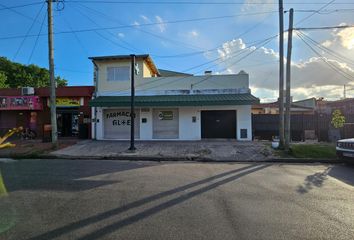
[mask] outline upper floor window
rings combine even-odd
[[[107,81],[128,81],[130,78],[130,67],[128,66],[122,66],[120,67],[107,67]]]

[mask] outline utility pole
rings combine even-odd
[[[134,127],[135,123],[134,121],[135,115],[135,108],[134,104],[135,92],[135,86],[134,82],[135,76],[135,57],[137,57],[133,54],[131,54],[131,94],[131,131],[130,146],[129,150],[131,151],[135,151],[136,149],[134,145],[135,137],[135,131]]]
[[[284,146],[284,42],[284,37],[283,33],[284,29],[283,24],[284,26],[283,19],[283,1],[279,0],[279,101],[279,140],[280,140],[279,144],[279,148],[283,148]]]
[[[346,99],[346,85],[344,84],[343,94],[343,98]]]
[[[53,42],[53,38],[52,7],[52,2],[56,0],[47,0],[48,22],[48,39],[49,57],[49,61],[50,83],[50,99],[51,121],[51,129],[52,143],[55,148],[58,147],[57,126],[56,105],[56,87],[54,71],[54,57]]]
[[[290,142],[291,129],[290,127],[291,113],[290,115],[291,109],[291,97],[290,93],[291,85],[291,64],[292,44],[293,24],[293,8],[290,9],[289,19],[288,40],[287,52],[286,73],[286,104],[285,125],[285,150],[289,152]]]

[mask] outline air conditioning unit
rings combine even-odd
[[[24,87],[21,89],[22,95],[34,95],[34,88],[32,87]]]

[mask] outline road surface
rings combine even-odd
[[[88,160],[20,160],[18,161],[0,161],[3,189],[0,193],[0,239],[26,239],[30,240],[39,239],[115,239],[208,239],[212,240],[241,239],[354,239],[354,167],[342,165],[300,164],[224,163],[199,163],[143,162]]]

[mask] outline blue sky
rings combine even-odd
[[[92,85],[92,63],[88,60],[89,56],[150,53],[158,68],[201,74],[205,69],[221,73],[236,73],[242,69],[250,74],[250,83],[253,93],[264,101],[276,99],[277,91],[277,57],[278,41],[276,37],[263,46],[261,41],[278,33],[278,17],[276,1],[272,0],[257,1],[249,0],[230,0],[221,2],[234,2],[239,4],[147,4],[107,3],[115,1],[106,1],[91,3],[87,1],[66,1],[57,8],[54,3],[54,37],[56,74],[66,78],[70,85]],[[11,10],[4,8],[19,5],[40,2],[35,0],[1,0],[0,5],[1,22],[0,27],[0,55],[24,64],[33,63],[47,68],[47,37],[46,4],[41,3]],[[352,85],[354,77],[353,66],[340,59],[336,59],[325,52],[319,53],[345,72],[345,78],[332,69],[300,40],[295,33],[293,55],[295,81],[293,94],[296,99],[312,97],[340,98],[343,84]],[[349,1],[315,1],[293,0],[291,4],[285,4],[284,9],[295,8],[295,23],[313,13],[302,11],[322,9],[321,14],[315,14],[297,26],[302,27],[332,26],[342,24],[353,24],[353,14],[354,4]],[[352,58],[354,51],[352,45],[354,40],[353,27],[343,31],[335,31],[331,30],[304,32],[319,43],[348,58]],[[250,56],[240,60],[233,58],[235,51],[252,51]],[[191,68],[217,58],[223,59],[198,68]],[[42,30],[35,48],[36,36],[22,37],[26,35],[38,35],[44,18]],[[192,20],[178,23],[164,23],[178,20]],[[252,46],[263,47],[253,53]],[[191,2],[209,3],[218,1],[200,1],[190,1]],[[225,17],[201,21],[195,19]],[[288,14],[284,14],[286,30]],[[112,28],[108,30],[91,30],[100,28]],[[320,77],[317,71],[326,74]],[[1,39],[9,36],[12,39]]]

